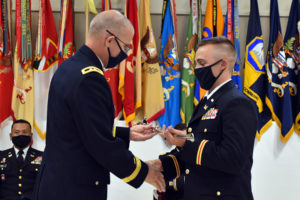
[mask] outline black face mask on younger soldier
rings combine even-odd
[[[109,58],[108,63],[106,68],[110,68],[114,67],[120,63],[129,56],[124,52],[120,46],[119,41],[118,43],[117,39],[115,39],[120,50],[120,52],[118,56],[114,57],[111,56],[110,50],[111,49],[107,48],[108,50]]]
[[[18,149],[22,149],[29,145],[31,141],[31,136],[19,135],[21,136],[16,136],[12,137],[12,141],[15,147],[20,148]]]
[[[224,70],[221,71],[217,77],[214,77],[213,73],[211,68],[213,67],[222,61],[222,59],[221,59],[216,62],[208,66],[195,69],[195,75],[197,78],[199,82],[200,87],[206,90],[212,89],[211,88],[215,82],[220,76],[223,72]]]

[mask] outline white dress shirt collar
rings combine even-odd
[[[25,160],[28,150],[30,146],[29,146],[23,149],[24,154],[23,155],[24,160]],[[14,145],[14,148],[15,152],[17,158],[18,156],[19,149],[17,149]]]
[[[101,58],[97,56],[97,57],[99,60],[102,66],[102,69],[105,70],[105,68],[101,59],[99,59]]]
[[[224,85],[233,79],[228,79],[228,80],[223,82],[223,83],[218,86],[211,92],[208,91],[205,95],[204,97],[208,97],[206,98],[208,99]]]

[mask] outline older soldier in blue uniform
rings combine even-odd
[[[125,182],[137,188],[145,181],[155,186],[158,190],[163,191],[165,186],[162,174],[135,156],[128,150],[129,140],[145,140],[155,135],[151,125],[139,125],[129,128],[114,127],[114,106],[109,86],[103,74],[103,70],[115,66],[127,57],[127,53],[134,34],[134,30],[129,20],[117,11],[111,10],[97,14],[91,22],[86,44],[82,46],[76,54],[62,63],[56,72],[51,82],[49,94],[46,144],[44,157],[35,188],[35,200],[73,200],[92,199],[105,200],[107,196],[107,186],[110,182],[109,171],[114,174]]]
[[[32,195],[35,182],[39,169],[42,159],[42,152],[30,147],[32,136],[31,126],[29,122],[25,120],[20,119],[15,121],[12,125],[10,137],[13,143],[13,148],[7,149],[0,153],[0,200],[15,200],[19,199],[28,200],[32,199]]]
[[[176,152],[171,155],[167,154],[158,160],[151,161],[164,172],[167,179],[185,173],[184,198],[186,200],[253,200],[251,188],[251,173],[253,148],[257,127],[256,109],[249,99],[236,88],[231,80],[231,76],[236,59],[235,49],[231,42],[223,37],[218,37],[201,41],[197,50],[195,59],[196,63],[195,74],[202,88],[208,90],[207,94],[195,109],[186,131],[179,131],[169,126],[164,135],[169,143],[181,147],[180,151]]]

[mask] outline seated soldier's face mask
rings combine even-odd
[[[20,148],[18,149],[22,149],[29,145],[31,141],[31,136],[23,135],[18,135],[20,136],[16,136],[12,137],[12,141],[15,147]]]
[[[206,89],[204,90],[209,90],[220,76],[223,72],[224,70],[221,71],[217,77],[214,77],[214,76],[212,72],[212,67],[213,67],[222,61],[222,59],[221,59],[216,62],[208,66],[195,69],[195,75],[197,78],[199,82],[201,88]]]

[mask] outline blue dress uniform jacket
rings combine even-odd
[[[39,151],[30,147],[27,152],[24,162],[25,163],[20,166],[19,167],[14,148],[9,149],[1,152],[0,163],[0,200],[15,200],[22,197],[24,199],[32,199],[33,190],[35,182],[39,169],[42,159],[42,152]]]
[[[249,99],[233,86],[232,80],[217,90],[205,103],[201,103],[197,106],[189,123],[187,129],[188,134],[194,135],[194,141],[187,140],[180,152],[174,153],[173,158],[167,155],[161,158],[164,170],[165,169],[165,176],[170,178],[185,172],[184,200],[253,200],[251,188],[251,169],[253,161],[252,158],[254,142],[257,128],[257,118],[256,109]]]
[[[113,173],[127,183],[136,188],[142,184],[148,172],[148,168],[146,164],[133,155],[128,149],[129,143],[129,128],[114,128],[114,108],[110,88],[103,74],[102,69],[101,62],[91,49],[83,45],[76,54],[62,63],[54,75],[50,86],[48,107],[46,145],[42,165],[35,189],[35,200],[72,200],[93,199],[104,200],[107,196],[107,185],[110,181],[109,172]]]

